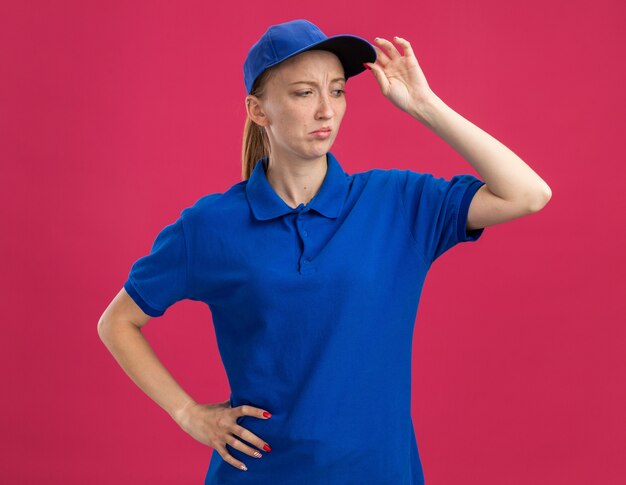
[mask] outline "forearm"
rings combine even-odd
[[[105,322],[98,325],[98,332],[102,341],[129,377],[154,401],[160,406],[178,423],[179,414],[187,404],[195,402],[181,387],[160,361],[140,329],[132,323],[122,322]]]
[[[476,170],[491,192],[503,199],[516,203],[534,206],[543,204],[551,194],[549,186],[522,160],[506,146],[447,106],[434,92],[425,103],[411,111],[411,115],[434,132],[451,146]]]

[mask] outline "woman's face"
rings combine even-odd
[[[301,53],[281,63],[269,79],[263,97],[254,99],[260,104],[257,108],[251,107],[253,113],[262,115],[253,118],[255,122],[265,127],[270,142],[271,152],[278,157],[312,159],[325,155],[332,145],[337,135],[341,122],[346,110],[345,83],[343,66],[336,55],[327,51],[314,50]],[[330,134],[324,137],[311,133],[325,127],[331,128]]]

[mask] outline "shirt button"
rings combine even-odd
[[[308,264],[309,262],[309,260],[305,258],[303,261],[304,264]]]
[[[303,233],[304,236],[307,236],[308,234],[306,230],[304,230]]]

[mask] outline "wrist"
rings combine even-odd
[[[190,400],[185,401],[182,405],[173,410],[170,414],[172,418],[177,424],[181,425],[190,409],[197,404],[193,399],[188,399]]]
[[[409,112],[410,115],[422,123],[427,126],[432,126],[437,115],[437,114],[441,109],[444,104],[442,100],[432,91],[426,96],[422,97],[419,101],[414,103]]]

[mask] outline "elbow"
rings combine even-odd
[[[128,329],[141,331],[140,327],[130,321],[124,320],[117,318],[105,318],[103,317],[98,321],[97,328],[98,335],[105,345],[120,332],[124,332]]]
[[[108,346],[112,335],[117,331],[117,323],[108,319],[101,318],[98,322],[97,327],[98,336],[103,343]]]
[[[533,197],[529,207],[529,212],[537,212],[543,209],[547,204],[552,197],[552,193],[551,189],[548,185],[544,183],[542,189]]]
[[[109,325],[107,324],[106,320],[102,319],[101,318],[98,322],[97,327],[97,332],[100,339],[104,342],[105,342],[106,337]]]

